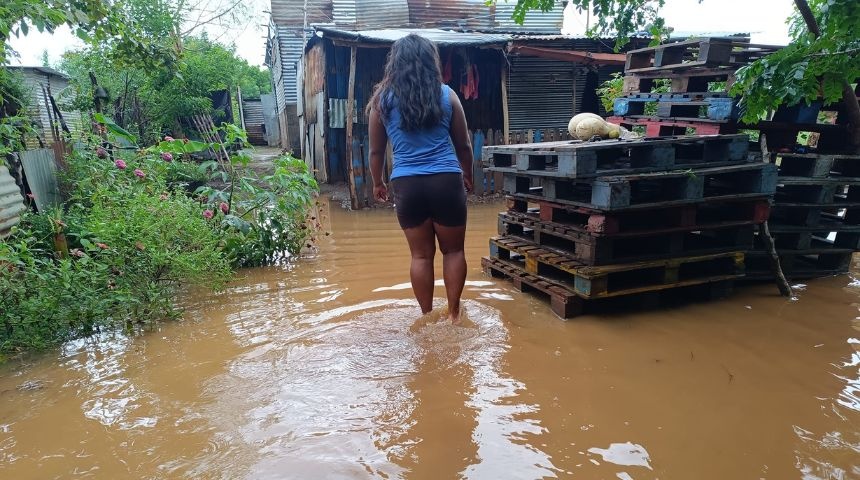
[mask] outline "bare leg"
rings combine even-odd
[[[467,266],[464,252],[465,226],[450,227],[434,224],[434,228],[439,242],[439,246],[443,256],[443,276],[447,295],[450,321],[458,324],[460,315],[460,300],[465,283]]]
[[[433,222],[429,219],[422,224],[413,228],[403,229],[409,245],[411,254],[411,262],[410,275],[413,291],[423,313],[429,313],[432,309],[434,285],[434,267],[433,263],[436,249]]]

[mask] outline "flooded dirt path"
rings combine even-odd
[[[480,273],[480,260],[496,227],[497,204],[471,207],[467,249],[470,268],[464,299],[470,328],[422,321],[408,285],[408,253],[391,211],[347,212],[323,202],[322,222],[333,235],[319,239],[319,253],[289,267],[248,270],[222,295],[203,294],[189,298],[186,319],[140,335],[107,334],[69,343],[60,352],[0,366],[0,478],[292,478],[523,479],[546,478],[623,479],[860,479],[860,283],[847,276],[812,282],[793,303],[777,297],[775,286],[742,289],[727,301],[562,322],[540,301]],[[440,309],[444,292],[440,285],[437,294]]]

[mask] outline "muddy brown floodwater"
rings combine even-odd
[[[725,301],[564,321],[554,318],[546,304],[480,272],[480,259],[495,228],[499,204],[471,207],[467,249],[470,268],[464,299],[469,328],[422,321],[408,285],[408,252],[391,210],[348,213],[322,200],[322,220],[331,236],[321,238],[318,253],[286,267],[248,270],[224,293],[190,296],[185,319],[139,335],[107,334],[66,344],[61,351],[0,366],[0,479],[96,478],[495,479],[577,478],[590,479],[860,479],[860,283],[848,276],[812,281],[793,302],[780,299],[771,285],[744,289]]]

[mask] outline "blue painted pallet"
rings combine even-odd
[[[718,121],[738,120],[740,111],[735,99],[723,96],[712,96],[701,98],[696,96],[705,94],[685,94],[686,96],[680,96],[676,94],[666,94],[666,96],[650,94],[649,96],[637,96],[617,98],[614,102],[613,109],[615,115],[635,117],[645,115],[645,104],[657,103],[656,116],[660,118],[680,118],[703,119]]]

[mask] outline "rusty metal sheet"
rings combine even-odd
[[[61,205],[60,197],[56,172],[57,172],[53,149],[38,149],[22,152],[20,157],[30,191],[34,194],[36,206],[40,212]]]
[[[408,0],[410,22],[413,26],[424,28],[461,28],[481,30],[487,30],[494,27],[494,13],[492,8],[486,4],[486,0]]]
[[[11,175],[7,166],[0,166],[0,238],[6,238],[10,233],[10,229],[19,223],[21,215],[25,212],[26,208],[20,189]]]
[[[271,0],[271,13],[273,21],[280,26],[284,26],[301,28],[304,24],[304,2],[298,2],[294,0]],[[333,23],[333,8],[334,2],[331,0],[307,0],[307,25],[321,23]]]

